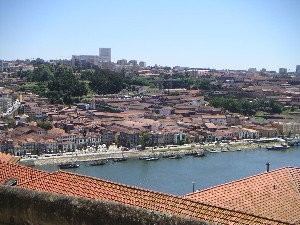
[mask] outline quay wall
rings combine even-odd
[[[30,190],[17,187],[5,186],[0,186],[0,225],[33,225],[37,224],[42,225],[94,225],[98,224],[105,225],[139,225],[143,224],[148,225],[163,225],[173,224],[180,225],[205,225],[209,223],[162,213],[128,206],[112,202],[88,199],[84,198],[74,197]]]

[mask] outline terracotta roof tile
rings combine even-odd
[[[0,161],[0,185],[1,185],[7,180],[11,178],[15,178],[18,179],[18,183],[22,183],[42,177],[50,173],[47,172],[38,170],[24,166],[19,165],[6,162],[2,161]]]
[[[280,169],[269,172],[267,172],[240,180],[207,189],[191,194],[185,196],[185,198],[230,209],[235,210],[268,218],[283,221],[290,223],[295,223],[300,221],[300,168],[285,167]]]
[[[276,221],[259,217],[252,215],[205,204],[176,196],[147,190],[100,179],[85,176],[62,171],[61,170],[32,181],[20,184],[20,187],[36,190],[68,195],[95,199],[107,201],[111,201],[123,204],[166,213],[176,215],[188,217],[206,221],[224,224],[285,224],[278,221]]]

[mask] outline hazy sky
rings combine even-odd
[[[98,47],[110,47],[112,51],[112,62],[124,58],[130,60],[146,61],[147,65],[152,65],[202,67],[221,69],[247,69],[252,67],[278,71],[279,66],[295,71],[295,66],[300,64],[300,0],[183,0],[179,1],[173,0],[50,0],[0,0],[0,59],[8,60],[32,58],[55,59],[66,58],[70,59],[72,55],[88,54],[99,55]]]

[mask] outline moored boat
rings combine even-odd
[[[58,165],[60,169],[66,169],[73,168],[77,168],[81,165],[74,163],[64,163],[66,164],[62,164]]]
[[[189,151],[191,152],[187,152],[186,151],[185,156],[193,156],[198,154],[198,152],[196,151]]]
[[[146,160],[152,157],[150,156],[142,156],[137,159],[142,160]]]
[[[283,145],[276,145],[267,147],[267,150],[284,150],[289,148],[290,146],[282,144]]]
[[[160,159],[157,157],[151,157],[145,160],[148,161],[156,161]]]
[[[169,157],[169,159],[180,159],[184,157],[179,154],[177,154],[174,156]]]
[[[204,151],[200,152],[196,152],[198,153],[192,156],[196,157],[204,157],[205,155]]]
[[[173,157],[177,154],[173,153],[168,153],[163,155],[162,154],[162,158],[168,158]]]
[[[116,157],[118,158],[113,158],[113,162],[118,162],[127,161],[127,158],[125,157]]]
[[[101,161],[97,161],[90,163],[90,166],[96,166],[105,165],[107,162],[107,160],[99,160]]]

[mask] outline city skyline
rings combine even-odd
[[[300,6],[300,2],[296,0],[281,1],[277,0],[255,1],[194,1],[182,2],[176,1],[150,2],[153,4],[137,1],[124,2],[118,0],[106,2],[91,1],[85,2],[62,0],[64,1],[48,1],[42,2],[34,0],[26,1],[0,1],[0,28],[3,32],[0,36],[0,59],[5,60],[41,58],[46,60],[53,59],[71,59],[72,55],[97,55],[99,47],[111,48],[111,58],[113,62],[124,58],[129,60],[134,59],[147,62],[147,65],[180,66],[197,67],[221,69],[245,69],[252,68],[272,70],[278,71],[279,68],[287,68],[288,72],[295,71],[300,62],[300,47],[298,40],[300,33],[299,27],[300,15],[297,10]]]

